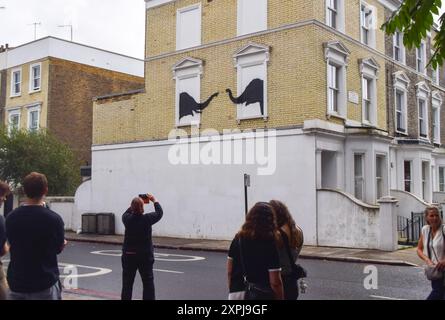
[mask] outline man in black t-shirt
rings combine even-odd
[[[45,208],[43,200],[48,191],[48,185],[46,177],[42,174],[33,172],[24,179],[23,186],[27,199],[24,205],[11,212],[6,219],[6,229],[8,241],[10,245],[10,262],[7,275],[10,291],[10,300],[61,300],[61,286],[59,278],[57,255],[61,253],[66,243],[64,236],[64,224],[61,218],[57,213]]]
[[[0,213],[0,258],[5,255],[8,251],[8,247],[6,243],[6,233],[4,217]],[[3,266],[0,259],[0,300],[6,300],[7,285],[6,278],[4,273]],[[10,192],[9,185],[1,181],[0,182],[0,209]]]

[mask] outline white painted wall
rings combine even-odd
[[[168,151],[171,146],[167,141],[93,147],[92,158],[92,180],[82,185],[76,194],[76,204],[78,212],[113,212],[116,216],[116,232],[123,235],[124,229],[121,219],[123,213],[129,206],[131,199],[141,193],[148,192],[152,193],[157,197],[164,209],[165,216],[154,228],[154,235],[186,238],[231,239],[244,222],[244,198],[243,173],[251,174],[251,186],[249,190],[249,207],[258,201],[267,201],[271,199],[279,199],[287,204],[297,223],[302,226],[305,233],[305,244],[316,245],[315,143],[313,137],[304,135],[297,131],[280,132],[277,138],[277,168],[275,174],[268,176],[257,176],[257,165],[171,165],[168,159]],[[201,149],[210,143],[201,143]],[[153,210],[151,204],[145,209]]]
[[[391,190],[391,195],[399,200],[397,211],[397,215],[403,217],[411,219],[411,212],[423,212],[429,204],[420,198],[413,194],[400,190]]]
[[[144,76],[144,61],[142,60],[80,44],[52,37],[48,37],[13,48],[7,52],[7,68],[11,68],[33,61],[49,57],[53,57],[101,68],[142,77]]]
[[[74,205],[74,214],[72,220],[72,228],[74,231],[81,230],[82,226],[81,215],[85,213],[90,213],[93,205],[92,196],[92,180],[86,180],[80,185],[76,191]]]
[[[73,230],[73,217],[75,216],[74,197],[47,197],[45,199],[51,210],[59,214],[62,218],[64,222],[65,226],[65,230]]]
[[[357,248],[379,249],[380,227],[379,207],[367,205],[342,192],[330,190],[321,190],[317,192],[318,200],[318,244],[321,246],[327,246]]]

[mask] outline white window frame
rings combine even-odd
[[[345,15],[344,0],[334,0],[336,1],[337,7],[335,10],[331,9],[329,5],[330,0],[326,0],[325,2],[326,12],[326,25],[339,31],[344,33],[345,31]],[[336,19],[335,21],[336,25],[335,27],[331,25],[330,14],[331,11],[334,11],[336,14]]]
[[[377,84],[378,74],[380,67],[376,60],[372,58],[360,60],[361,81],[362,85],[362,123],[373,126],[377,126],[377,115],[378,117],[377,108]],[[366,119],[365,111],[366,111],[365,89],[364,86],[365,79],[369,81],[370,91],[368,98],[370,103],[369,108],[369,119]]]
[[[445,192],[445,167],[443,166],[439,166],[438,169],[438,180],[439,192]],[[444,182],[442,183],[441,184],[441,179]],[[441,172],[442,170],[442,174],[441,176]]]
[[[400,133],[398,134],[408,135],[408,119],[407,100],[410,81],[406,74],[402,70],[393,74],[394,80],[394,117],[395,132]],[[402,95],[402,116],[404,124],[404,131],[399,130],[397,123],[397,92],[400,92]]]
[[[12,116],[18,116],[18,125],[17,130],[20,130],[21,118],[21,109],[9,109],[11,110],[7,110],[8,114],[8,134],[11,134],[13,128],[11,126],[11,120]]]
[[[35,63],[30,65],[29,76],[29,92],[32,93],[41,91],[42,83],[42,63]],[[33,71],[34,67],[39,67],[40,73],[39,77],[38,78],[34,78],[34,76]],[[37,80],[35,79],[39,79],[39,87],[34,87],[34,80]]]
[[[403,64],[406,64],[406,50],[403,41],[404,34],[402,32],[398,31],[394,33],[393,38],[393,59]],[[396,48],[400,49],[399,50],[400,59],[397,59],[396,56]],[[400,43],[397,47],[397,38],[398,35],[401,37],[399,38]]]
[[[366,174],[365,165],[365,153],[361,152],[355,152],[353,155],[353,169],[354,185],[353,183],[354,189],[354,197],[362,201],[365,201],[366,192],[365,187],[366,187],[365,180],[365,172]],[[362,170],[361,176],[357,176],[356,173],[356,156],[360,156],[361,158],[361,172]],[[359,184],[360,182],[362,192],[361,197],[358,196],[356,192],[358,182]]]
[[[326,67],[326,108],[328,117],[333,116],[339,117],[345,119],[347,118],[347,68],[349,61],[349,57],[351,53],[341,42],[337,41],[331,41],[324,44]],[[329,103],[330,81],[330,75],[329,66],[331,65],[335,66],[339,68],[338,91],[338,112],[333,111]]]
[[[417,100],[418,120],[418,134],[420,139],[429,141],[429,111],[428,113],[429,105],[429,99],[431,91],[429,89],[425,82],[422,81],[416,85],[417,89],[417,97],[416,102]],[[423,118],[422,119],[425,123],[426,137],[422,136],[420,130],[420,119],[421,121],[420,114],[420,101],[424,102],[425,113]]]
[[[413,160],[411,159],[405,159],[403,162],[403,190],[407,192],[412,193],[414,192],[413,187],[414,189],[413,178]],[[405,170],[405,165],[408,161],[410,168],[410,179],[408,180],[406,179]],[[406,183],[409,182],[410,190],[406,190]]]
[[[430,179],[429,179],[430,174],[431,166],[430,162],[425,160],[421,160],[421,185],[422,199],[427,200],[426,197],[429,192],[428,191]],[[424,167],[425,169],[426,172],[424,172]]]
[[[236,52],[233,57],[234,61],[234,65],[237,70],[237,95],[239,95],[243,92],[242,83],[242,76],[243,68],[255,66],[263,66],[264,72],[263,77],[264,89],[263,91],[264,115],[252,116],[242,116],[242,105],[237,105],[237,121],[239,124],[241,120],[258,119],[262,118],[266,121],[269,117],[268,108],[268,65],[270,58],[270,48],[261,44],[250,43]]]
[[[370,47],[375,48],[376,44],[376,38],[377,12],[376,7],[372,6],[362,0],[360,3],[360,41],[364,44]],[[363,16],[363,8],[371,14],[371,23],[367,22],[365,25],[365,20]],[[367,30],[367,40],[365,43],[364,34],[364,30]]]
[[[179,117],[180,99],[179,84],[180,80],[193,78],[197,78],[198,86],[198,96],[194,97],[196,102],[200,103],[201,80],[203,72],[203,62],[200,60],[192,58],[185,58],[173,66],[173,71],[174,79],[176,84],[175,89],[175,128],[184,127],[195,126],[199,127],[201,122],[201,114],[194,115],[197,119],[193,120],[188,123],[181,123]]]
[[[434,133],[433,131],[434,135],[433,143],[437,144],[441,144],[441,108],[443,100],[441,93],[438,91],[434,91],[432,94],[432,112],[436,111],[438,116],[437,117],[437,118],[433,117],[433,121],[436,120],[436,122],[433,126],[435,132]]]
[[[375,163],[376,171],[375,169],[376,181],[376,190],[375,188],[376,196],[376,200],[377,200],[384,196],[388,192],[387,187],[387,155],[382,153],[377,153],[375,157]],[[378,163],[379,163],[378,159],[382,159],[381,165],[382,163],[381,172],[381,177],[377,176],[378,170]],[[379,198],[378,191],[379,182],[381,182],[381,190],[382,194]]]
[[[431,65],[432,73],[432,83],[437,86],[440,85],[440,67],[438,64],[435,70]],[[431,56],[435,55],[434,54],[434,50],[431,50]]]
[[[416,68],[417,72],[421,73],[426,75],[427,71],[426,66],[426,43],[423,39],[421,42],[421,47],[415,49],[416,53]],[[423,49],[421,52],[422,57],[419,57],[419,52],[422,47]],[[421,63],[421,64],[420,68],[419,66],[419,59]]]
[[[22,69],[20,66],[19,68],[15,68],[11,70],[11,89],[10,96],[12,97],[16,97],[21,96],[23,80],[23,74]],[[20,75],[20,81],[16,83],[14,78],[14,74],[18,72]],[[17,83],[18,84],[20,85],[20,91],[18,92],[15,91],[15,87]]]
[[[199,4],[194,4],[177,10],[176,21],[176,50],[182,50],[199,46],[202,44],[202,8],[201,3],[197,3]],[[194,10],[198,10],[200,19],[199,26],[199,39],[198,43],[195,43],[191,45],[185,45],[181,42],[182,40],[180,36],[181,24],[180,22],[181,18],[181,14]]]
[[[41,105],[39,104],[37,105],[33,105],[28,107],[27,114],[27,127],[28,131],[36,131],[40,130],[40,126],[41,110]],[[37,123],[37,128],[33,129],[31,126],[31,113],[34,112],[38,112]]]

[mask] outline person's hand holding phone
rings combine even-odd
[[[150,201],[154,202],[153,203],[157,202],[156,198],[152,195],[151,194],[147,194]]]

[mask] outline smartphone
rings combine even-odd
[[[139,194],[139,197],[144,200],[148,200],[149,199],[147,194]]]

